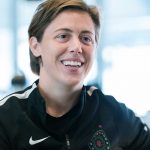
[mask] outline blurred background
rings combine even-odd
[[[90,4],[96,4],[101,10],[101,27],[99,45],[97,52],[97,58],[91,72],[84,83],[95,84],[100,87],[105,94],[113,95],[117,100],[126,104],[130,108],[134,110],[136,114],[144,118],[150,118],[150,79],[150,0],[84,0]],[[23,88],[33,83],[38,77],[33,74],[30,69],[29,58],[28,37],[27,30],[32,17],[37,5],[44,0],[2,0],[0,7],[0,98],[1,98],[10,93]]]

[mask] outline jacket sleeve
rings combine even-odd
[[[135,114],[131,109],[127,108],[124,104],[116,102],[115,120],[116,124],[120,139],[120,147],[121,147],[125,150],[146,150],[150,149],[150,131],[147,125],[141,121],[141,119],[135,115]]]

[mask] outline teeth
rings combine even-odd
[[[62,63],[66,66],[81,66],[81,62],[75,61],[63,61]]]

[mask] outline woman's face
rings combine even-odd
[[[91,18],[88,13],[82,11],[76,10],[65,10],[58,15],[49,25],[44,32],[43,37],[41,42],[37,42],[35,37],[30,39],[32,47],[31,46],[32,51],[35,56],[41,56],[42,62],[40,69],[40,78],[44,78],[47,82],[51,82],[51,84],[61,84],[69,86],[82,85],[84,80],[90,69],[93,62],[94,49],[96,44],[95,37],[95,29],[94,24]]]

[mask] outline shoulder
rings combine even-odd
[[[111,117],[113,117],[115,123],[116,122],[118,124],[117,122],[119,121],[122,122],[126,122],[127,125],[128,121],[130,123],[132,122],[131,119],[134,121],[135,118],[136,120],[136,116],[134,112],[123,103],[119,102],[115,97],[111,95],[107,95],[102,92],[102,90],[94,86],[88,86],[86,87],[87,89],[87,93],[92,100],[100,101],[99,102],[100,108],[103,113],[103,111],[107,113],[107,114],[111,114]]]
[[[121,106],[125,104],[123,104],[118,101],[111,95],[107,95],[103,93],[101,89],[95,86],[85,86],[86,88],[87,95],[92,99],[96,99],[101,102],[99,103],[102,105],[107,105],[109,107],[114,108],[118,107],[116,108],[121,107],[123,107]]]
[[[126,146],[131,144],[136,144],[133,146],[138,147],[138,141],[140,146],[141,144],[142,143],[144,138],[148,140],[145,143],[147,142],[149,146],[149,135],[148,135],[150,131],[149,130],[147,127],[135,113],[123,103],[120,102],[110,95],[105,95],[100,89],[96,88],[91,88],[94,89],[90,97],[93,99],[95,99],[96,98],[99,103],[99,115],[101,119],[100,119],[102,123],[103,127],[109,136],[111,137],[115,135],[116,135],[118,139],[121,146]],[[91,87],[87,88],[90,89],[90,88]]]
[[[15,112],[17,111],[19,107],[21,107],[27,103],[27,100],[32,93],[35,88],[36,88],[36,84],[32,84],[34,85],[28,87],[25,89],[21,91],[18,91],[8,95],[2,99],[0,101],[0,117],[8,114],[10,115],[10,114]]]

